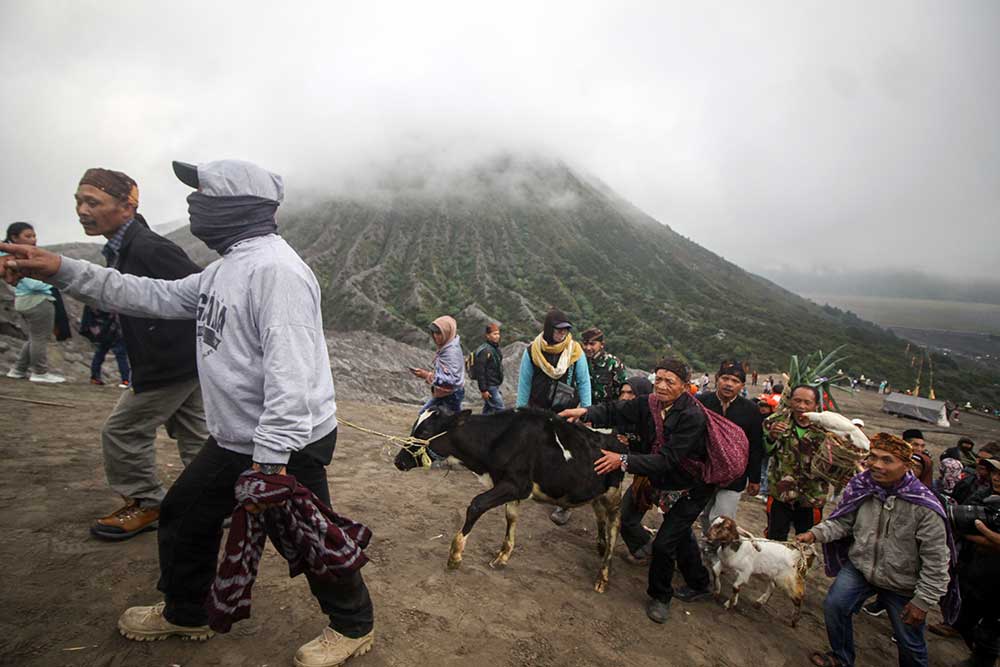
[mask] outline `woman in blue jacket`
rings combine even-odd
[[[421,409],[421,413],[428,409],[441,406],[453,413],[459,412],[464,398],[465,370],[465,362],[457,330],[457,322],[451,316],[441,316],[434,320],[429,327],[430,332],[438,349],[434,359],[434,370],[414,368],[410,369],[413,374],[431,385],[431,397]]]
[[[20,379],[27,378],[36,383],[64,383],[65,377],[49,372],[47,353],[48,343],[55,327],[56,299],[54,288],[45,282],[25,277],[18,282],[15,289],[15,308],[23,317],[28,338],[21,349],[14,366],[7,373],[7,378]],[[15,222],[8,226],[4,242],[35,246],[37,242],[37,236],[33,226],[25,222]]]

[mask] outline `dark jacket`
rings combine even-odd
[[[477,348],[474,359],[473,373],[478,385],[480,392],[486,391],[490,387],[497,387],[502,385],[504,377],[502,362],[503,358],[502,349],[488,341]]]
[[[756,484],[760,484],[761,466],[763,455],[763,441],[762,426],[763,418],[755,404],[748,399],[737,395],[724,412],[721,401],[716,392],[702,392],[696,397],[705,407],[733,422],[743,430],[749,440],[749,452],[747,468],[744,475],[725,488],[734,491],[744,491],[748,480]]]
[[[700,484],[701,480],[689,474],[682,468],[681,462],[686,459],[704,461],[706,457],[707,420],[701,408],[690,394],[684,393],[675,402],[667,414],[664,423],[665,446],[655,454],[650,453],[656,441],[656,431],[653,416],[650,411],[647,395],[626,401],[617,401],[591,406],[582,419],[596,427],[617,427],[623,422],[632,426],[639,437],[641,452],[628,454],[628,473],[648,477],[655,488],[663,489],[686,489]]]
[[[195,334],[195,320],[162,320],[121,315],[119,319],[132,371],[131,388],[138,393],[197,377]],[[120,251],[113,265],[120,273],[168,280],[180,279],[202,270],[175,243],[151,231],[138,216],[125,232]]]

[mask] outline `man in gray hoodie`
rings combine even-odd
[[[282,178],[250,163],[226,160],[196,165],[174,162],[174,171],[183,183],[198,189],[188,197],[192,233],[223,256],[200,273],[171,281],[132,276],[27,246],[0,245],[0,249],[13,255],[0,260],[7,281],[24,276],[45,278],[68,293],[96,307],[128,315],[196,320],[198,366],[210,438],[196,458],[188,465],[167,494],[161,507],[159,536],[160,576],[158,587],[165,599],[158,606],[129,608],[118,621],[124,636],[142,641],[173,636],[202,639],[210,637],[204,604],[215,574],[223,522],[235,503],[234,486],[240,474],[251,467],[267,474],[291,474],[329,506],[330,500],[325,467],[331,462],[337,430],[335,395],[322,323],[319,286],[311,270],[276,232],[275,212],[283,197]],[[360,573],[328,582],[308,575],[310,589],[331,621],[320,636],[300,648],[294,660],[299,667],[327,667],[369,651],[373,642],[373,609],[367,588]]]

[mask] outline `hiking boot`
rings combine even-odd
[[[142,507],[135,501],[131,501],[108,516],[98,519],[91,527],[90,531],[93,536],[103,539],[119,541],[128,539],[148,530],[154,530],[158,527],[159,507]]]
[[[711,597],[712,591],[707,587],[703,589],[694,589],[686,585],[684,585],[674,590],[674,597],[675,597],[685,602],[694,602]]]
[[[342,664],[351,657],[363,655],[369,652],[373,646],[374,636],[374,630],[359,638],[349,638],[327,626],[318,637],[300,647],[294,656],[294,666],[299,667],[335,667]]]
[[[29,377],[28,373],[24,371],[20,371],[15,368],[10,368],[6,374],[6,377],[13,379],[25,379]]]
[[[626,548],[622,557],[627,563],[638,566],[646,566],[651,562],[652,552],[652,541],[649,541],[634,553],[633,553]]]
[[[66,381],[64,377],[60,375],[49,372],[42,374],[32,373],[29,379],[31,382],[40,383],[52,383],[50,384],[62,383]]]
[[[571,514],[571,510],[567,508],[558,507],[550,514],[550,520],[557,525],[561,526],[565,525],[569,522]]]
[[[961,637],[960,632],[950,625],[943,623],[938,624],[929,624],[926,629],[933,634],[948,638],[954,638]]]
[[[862,610],[867,614],[874,617],[882,616],[886,614],[886,609],[884,605],[877,599],[863,605]]]
[[[157,641],[173,636],[177,636],[186,639],[201,641],[211,638],[215,633],[206,625],[194,627],[175,625],[164,618],[163,611],[165,604],[162,602],[152,606],[142,606],[132,607],[123,612],[118,621],[118,627],[121,634],[127,638],[137,641]]]
[[[667,621],[669,614],[670,603],[660,601],[655,599],[651,599],[647,602],[646,609],[646,614],[649,619],[658,624],[662,624]]]
[[[91,378],[90,380],[90,384],[99,386],[103,386],[105,385],[104,381],[98,378]]]

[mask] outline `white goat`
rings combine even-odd
[[[736,572],[736,578],[732,585],[732,594],[724,606],[728,609],[735,608],[738,603],[740,590],[753,574],[767,577],[768,585],[763,595],[754,602],[755,606],[760,607],[767,603],[777,585],[790,596],[795,608],[790,625],[795,628],[800,614],[805,591],[805,576],[815,559],[815,553],[811,546],[799,547],[755,537],[737,526],[732,517],[720,516],[712,523],[706,536],[709,544],[717,548],[717,557],[712,567],[716,597],[721,594],[721,575],[723,571]]]
[[[843,438],[848,439],[857,447],[866,452],[870,450],[870,442],[866,435],[844,415],[834,412],[828,411],[823,413],[813,412],[804,413],[810,422]]]

